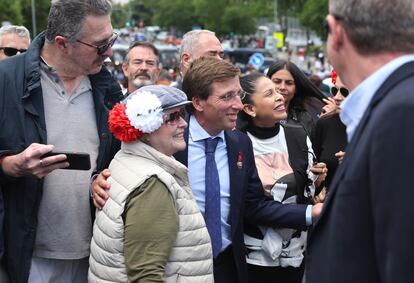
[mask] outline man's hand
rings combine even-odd
[[[22,152],[16,155],[6,156],[3,160],[1,166],[4,173],[9,176],[13,177],[34,176],[38,178],[42,178],[54,170],[64,168],[69,166],[69,162],[65,162],[66,156],[63,154],[42,158],[43,155],[53,150],[54,146],[35,143],[33,143]]]
[[[325,179],[327,175],[328,170],[325,163],[321,162],[314,164],[310,169],[311,172],[316,175],[319,175],[315,182],[315,186],[318,187],[321,185],[321,184]]]
[[[323,207],[323,203],[318,203],[312,206],[312,223],[316,223],[315,222],[319,217],[321,213]]]
[[[341,151],[340,151],[336,153],[335,152],[335,156],[338,158],[339,164],[342,163],[343,159],[345,155],[345,152]]]
[[[103,209],[102,208],[105,204],[109,196],[107,191],[110,189],[110,183],[106,180],[110,177],[111,173],[110,173],[109,169],[104,169],[97,177],[93,182],[92,184],[93,200],[94,206],[99,209]]]

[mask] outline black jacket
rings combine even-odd
[[[35,38],[26,53],[0,61],[0,156],[15,153],[21,152],[32,143],[38,143],[47,144],[47,137],[43,103],[43,97],[40,76],[40,51],[44,43],[44,32]],[[43,180],[32,177],[14,178],[7,177],[0,169],[0,185],[3,191],[4,203],[4,221],[5,251],[3,261],[12,282],[27,282],[30,269],[34,243],[36,234],[38,209],[42,195]],[[106,168],[119,147],[119,143],[115,141],[108,129],[108,110],[103,101],[111,101],[113,96],[119,96],[120,88],[104,66],[98,74],[89,76],[91,83],[100,143],[97,161],[97,171]]]

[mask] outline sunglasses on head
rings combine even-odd
[[[332,96],[335,96],[338,92],[339,91],[342,96],[347,97],[349,95],[349,91],[348,89],[344,87],[340,87],[339,89],[336,87],[331,87],[331,92]]]
[[[108,49],[109,48],[113,46],[118,36],[118,34],[114,32],[110,39],[106,43],[99,45],[95,45],[84,42],[80,40],[75,40],[78,42],[87,46],[97,49],[97,54],[100,55],[101,55],[107,51]]]
[[[168,123],[173,123],[178,122],[180,118],[181,118],[185,119],[186,115],[186,111],[185,108],[181,108],[180,110],[167,114],[165,114],[164,119],[165,122]]]
[[[18,52],[22,53],[27,51],[27,49],[18,49],[11,47],[0,47],[0,50],[4,50],[3,51],[5,55],[11,57],[9,56],[13,56],[17,54],[17,52]]]

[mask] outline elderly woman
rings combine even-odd
[[[184,131],[186,127],[184,106],[190,103],[183,92],[175,88],[164,86],[145,86],[134,92],[122,104],[118,104],[110,111],[109,126],[115,137],[122,141],[121,149],[110,164],[111,176],[108,180],[111,184],[110,196],[102,210],[97,211],[94,225],[90,259],[89,282],[213,282],[213,271],[212,254],[210,238],[203,218],[194,199],[188,183],[187,168],[172,157],[175,152],[185,149]]]
[[[309,136],[312,131],[324,104],[323,101],[324,96],[320,90],[312,83],[294,63],[281,59],[274,62],[269,68],[267,75],[267,77],[271,79],[275,85],[277,90],[283,95],[285,102],[285,106],[287,110],[287,123],[300,125],[304,127]]]
[[[262,182],[265,193],[275,201],[282,203],[281,209],[286,214],[286,222],[273,228],[259,227],[253,223],[245,226],[245,239],[249,277],[249,283],[283,282],[288,283],[301,283],[303,272],[303,256],[306,240],[306,231],[301,231],[299,227],[295,227],[294,219],[301,218],[306,219],[308,226],[312,225],[312,221],[319,215],[323,204],[312,205],[315,188],[321,184],[326,175],[326,166],[322,163],[314,163],[311,144],[303,128],[296,125],[283,125],[279,123],[287,117],[285,101],[283,95],[277,92],[275,86],[269,78],[259,74],[251,74],[241,78],[240,83],[246,95],[242,100],[244,107],[239,117],[246,122],[244,130],[252,141],[255,159],[259,176]]]

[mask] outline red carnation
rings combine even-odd
[[[331,74],[332,78],[332,82],[335,86],[337,78],[337,74],[335,70],[333,68],[332,71],[332,76]]]
[[[132,126],[126,114],[125,115],[126,104],[117,103],[110,112],[108,121],[110,130],[117,139],[123,142],[127,143],[132,142],[137,140],[141,137],[142,133],[137,129]]]

